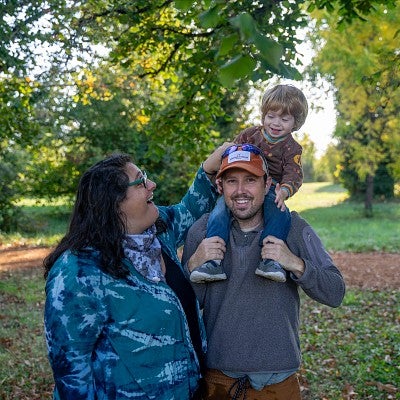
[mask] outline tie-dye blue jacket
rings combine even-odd
[[[49,358],[55,380],[54,399],[87,400],[133,399],[138,400],[187,400],[197,387],[199,376],[199,363],[191,342],[187,323],[182,306],[172,289],[163,282],[155,283],[146,279],[126,260],[131,273],[127,279],[116,279],[98,269],[98,253],[94,251],[76,254],[65,251],[51,268],[46,284],[46,299],[44,316],[45,332]],[[167,231],[158,236],[164,251],[181,266],[176,250],[183,244],[188,230],[195,220],[213,207],[217,195],[201,167],[191,187],[179,204],[167,207],[159,207],[160,216],[167,224]],[[199,316],[204,350],[206,345],[203,325]]]

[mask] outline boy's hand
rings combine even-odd
[[[288,193],[287,190],[281,188],[279,182],[277,185],[276,183],[275,191],[276,197],[275,202],[278,208],[280,208],[281,211],[285,211],[286,210],[286,206],[284,202],[288,197]]]

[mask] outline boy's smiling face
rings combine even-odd
[[[268,111],[265,116],[263,123],[263,127],[270,136],[274,138],[278,138],[283,137],[290,133],[294,130],[295,120],[293,116],[289,114],[285,114],[280,111]]]

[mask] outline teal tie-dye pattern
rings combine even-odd
[[[45,331],[50,363],[52,364],[56,386],[53,399],[86,399],[123,400],[128,399],[187,400],[196,389],[199,377],[199,364],[191,342],[188,325],[178,298],[166,283],[149,281],[136,271],[133,265],[126,261],[131,272],[127,280],[115,279],[103,273],[98,267],[97,253],[93,251],[76,254],[67,251],[56,262],[50,272],[46,283]],[[204,213],[210,211],[215,202],[216,195],[202,169],[200,169],[192,186],[179,205],[168,207],[160,207],[160,215],[167,224],[167,231],[158,235],[163,250],[181,267],[176,251],[182,245],[189,227]],[[204,328],[199,316],[204,349],[205,343]]]

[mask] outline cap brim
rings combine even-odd
[[[219,171],[216,177],[217,179],[221,177],[225,172],[231,169],[241,169],[251,173],[252,174],[260,177],[266,175],[265,171],[260,171],[260,169],[254,167],[247,162],[239,162],[241,161],[230,164],[229,163],[226,167]]]

